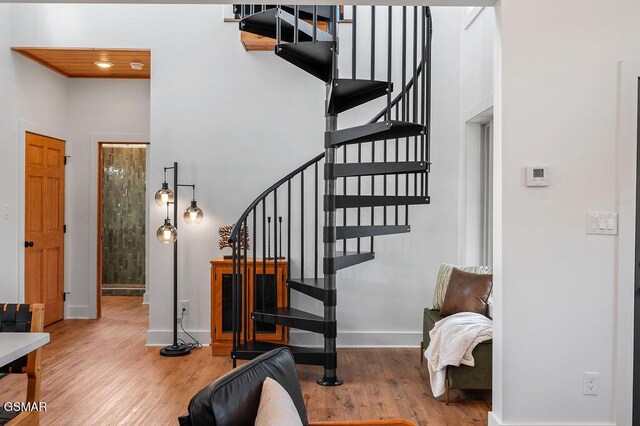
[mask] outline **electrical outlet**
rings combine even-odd
[[[583,379],[583,395],[592,395],[597,396],[599,389],[599,373],[595,372],[585,372]]]
[[[180,303],[180,313],[183,315],[187,315],[189,311],[189,300],[181,300]]]

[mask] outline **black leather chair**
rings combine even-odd
[[[44,324],[44,304],[0,304],[0,332],[43,332]],[[27,374],[27,403],[40,403],[41,364],[42,348],[39,348],[7,365],[0,366],[0,375],[13,374]],[[39,421],[39,411],[7,411],[0,405],[0,425],[15,426],[37,425]]]
[[[308,425],[307,415],[293,356],[288,348],[279,348],[264,354],[232,371],[201,390],[190,401],[187,415],[179,418],[180,425],[187,426],[195,425],[233,426],[254,425],[257,414],[263,382],[268,377],[278,382],[290,395],[300,416],[303,425]]]

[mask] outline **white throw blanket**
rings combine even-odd
[[[438,397],[445,393],[446,366],[454,366],[465,365],[474,367],[474,360],[472,354],[473,349],[480,343],[492,339],[492,321],[483,315],[475,313],[464,312],[449,316],[437,322],[430,332],[430,343],[425,352],[429,371],[431,386],[434,397]]]

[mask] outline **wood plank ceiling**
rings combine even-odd
[[[85,48],[47,48],[25,47],[12,47],[12,50],[68,78],[115,78],[138,79],[150,79],[151,65],[151,51],[142,49],[107,49]],[[114,65],[109,68],[102,68],[96,65],[95,62],[107,62]],[[133,70],[131,63],[139,63],[143,64],[142,70]]]

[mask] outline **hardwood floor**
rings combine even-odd
[[[231,369],[231,360],[225,357],[212,357],[209,348],[195,351],[185,358],[163,358],[158,355],[158,348],[145,347],[147,323],[147,308],[138,297],[104,296],[103,301],[103,317],[99,320],[64,320],[45,329],[51,334],[51,342],[44,348],[43,365],[42,398],[47,404],[47,412],[41,413],[41,425],[177,424],[177,416],[185,414],[189,400],[197,391]],[[486,425],[491,403],[490,393],[453,390],[450,405],[434,400],[430,392],[426,364],[419,364],[418,349],[340,349],[340,375],[346,384],[335,388],[327,388],[316,385],[314,380],[322,373],[319,367],[299,366],[298,370],[310,420],[362,420],[392,418],[410,418],[419,425]],[[26,390],[26,377],[11,375],[0,380],[0,402],[23,400]]]

